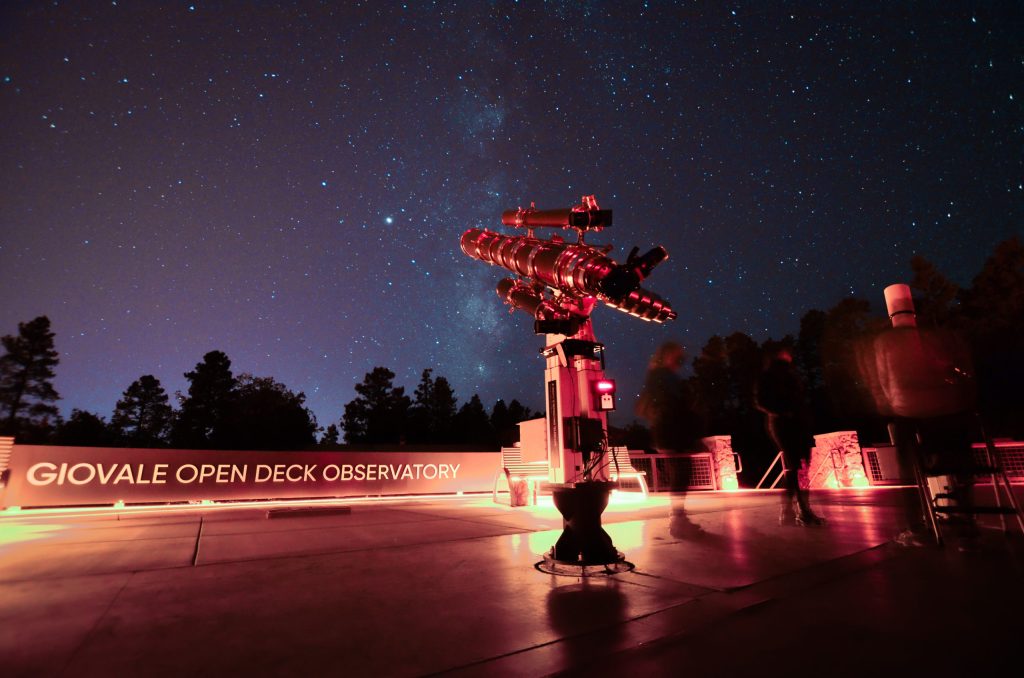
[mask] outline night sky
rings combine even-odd
[[[478,392],[488,408],[500,397],[541,408],[543,364],[529,316],[509,313],[493,291],[504,272],[463,255],[458,238],[467,227],[500,228],[500,211],[536,202],[538,208],[569,207],[589,193],[614,212],[615,224],[587,241],[614,244],[613,257],[662,243],[671,255],[644,284],[672,302],[679,319],[656,326],[602,306],[594,314],[595,330],[608,349],[608,375],[620,382],[619,423],[629,422],[646,361],[658,343],[675,338],[696,353],[711,335],[743,331],[759,341],[797,332],[801,315],[856,294],[884,312],[883,287],[910,279],[909,259],[921,253],[959,284],[968,285],[998,241],[1024,231],[1024,14],[1021,3],[718,3],[621,2],[309,3],[119,2],[4,2],[0,18],[0,334],[16,333],[18,322],[49,315],[60,354],[56,383],[65,415],[75,406],[108,417],[124,388],[144,374],[157,375],[169,393],[188,388],[184,376],[210,349],[227,352],[235,372],[274,377],[307,398],[321,425],[337,422],[357,383],[375,366],[389,367],[411,394],[424,367],[450,379],[461,404]]]

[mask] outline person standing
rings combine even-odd
[[[694,410],[688,384],[678,375],[686,357],[685,349],[678,343],[670,341],[663,344],[657,349],[648,366],[640,399],[637,404],[637,414],[646,420],[650,426],[654,445],[657,450],[667,452],[686,452],[694,449],[701,434],[699,422]]]
[[[695,412],[689,386],[679,373],[686,357],[685,349],[681,344],[670,341],[663,344],[656,350],[649,363],[636,412],[648,422],[656,451],[660,453],[682,453],[695,451],[702,433],[702,422]],[[674,502],[669,532],[676,538],[690,538],[704,536],[702,528],[690,520],[685,511],[685,500],[681,499]],[[671,459],[667,459],[668,486],[675,492],[686,493],[691,479],[684,459]]]
[[[792,350],[784,345],[770,353],[764,369],[755,385],[755,405],[765,416],[766,431],[777,449],[782,452],[785,491],[779,519],[781,525],[822,525],[826,521],[811,510],[808,491],[800,488],[798,474],[801,464],[810,459],[811,437],[803,382],[793,363]]]
[[[941,530],[934,520],[959,528],[960,548],[971,549],[979,535],[974,513],[973,492],[974,478],[977,471],[972,450],[973,437],[984,432],[977,409],[977,388],[970,348],[962,336],[947,329],[919,329],[910,286],[895,283],[885,288],[884,295],[892,326],[876,334],[858,349],[862,378],[870,385],[879,414],[891,419],[889,426],[891,438],[898,451],[902,477],[915,479],[920,483],[919,492],[905,497],[906,529],[895,538],[896,543],[907,547],[930,543],[926,531],[930,527],[941,544]],[[927,505],[937,499],[933,506],[953,506],[957,511],[937,513]]]

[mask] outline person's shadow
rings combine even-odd
[[[719,534],[705,530],[702,526],[692,521],[683,506],[673,506],[669,523],[669,532],[672,537],[679,540],[697,542],[711,546],[719,545],[725,542],[725,537]]]
[[[669,526],[669,532],[674,538],[681,539],[700,539],[706,537],[708,534],[701,526],[693,522],[682,507],[674,507],[671,514]]]

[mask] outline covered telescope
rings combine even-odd
[[[569,243],[556,236],[550,240],[543,240],[527,235],[505,235],[482,229],[473,228],[466,231],[461,238],[461,248],[467,255],[493,265],[497,265],[559,293],[555,299],[543,300],[542,289],[506,280],[499,285],[498,293],[510,304],[540,318],[560,307],[559,300],[574,301],[593,297],[608,305],[641,319],[660,323],[677,317],[668,302],[657,295],[642,289],[640,284],[660,262],[667,258],[667,251],[659,246],[642,256],[637,256],[637,248],[633,249],[625,264],[619,264],[604,254],[602,250],[583,243]],[[579,228],[576,224],[536,224],[527,225],[545,226],[556,225]]]

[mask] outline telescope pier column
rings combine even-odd
[[[554,504],[563,517],[563,532],[548,557],[555,563],[574,566],[605,565],[621,562],[623,558],[602,526],[601,517],[616,484],[608,479],[607,442],[607,415],[600,408],[596,385],[604,379],[603,345],[595,341],[590,318],[586,317],[578,332],[571,337],[549,334],[542,353],[546,360],[546,415],[549,470]]]

